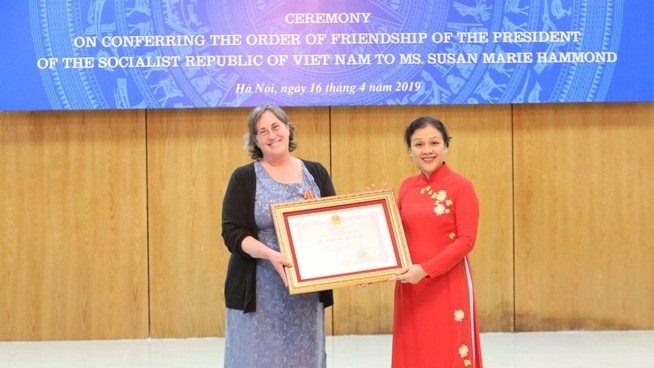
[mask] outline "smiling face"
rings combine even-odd
[[[257,124],[256,131],[256,144],[262,152],[264,158],[277,157],[289,154],[289,147],[290,131],[288,126],[283,122],[271,111],[265,111],[261,116]]]
[[[427,178],[442,166],[445,160],[447,149],[442,133],[433,126],[428,124],[423,127],[416,129],[410,137],[410,154],[423,175]]]

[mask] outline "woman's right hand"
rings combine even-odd
[[[392,281],[398,281],[402,283],[407,283],[416,284],[428,275],[420,264],[413,264],[407,267],[396,272],[396,274],[389,279]]]

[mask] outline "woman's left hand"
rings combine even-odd
[[[398,281],[403,283],[407,283],[416,284],[425,277],[428,275],[424,270],[421,265],[417,264],[413,264],[408,267],[398,271],[395,275],[391,277],[390,281]]]
[[[288,282],[285,270],[285,268],[289,268],[292,267],[292,263],[285,258],[280,252],[273,251],[269,253],[268,259],[272,264],[275,269],[282,279],[286,287],[288,287]]]

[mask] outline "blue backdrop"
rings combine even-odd
[[[625,102],[654,101],[653,32],[647,22],[654,17],[654,2],[611,0],[484,0],[386,1],[152,0],[25,0],[2,2],[1,9],[0,110],[47,110],[234,107],[273,103],[286,106],[354,105]]]

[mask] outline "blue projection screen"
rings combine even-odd
[[[3,25],[0,35],[1,60],[0,65],[0,111],[236,107],[273,103],[285,106],[410,105],[517,103],[647,102],[654,101],[653,32],[647,21],[654,19],[653,2],[612,0],[514,0],[368,1],[168,0],[24,0],[3,2],[0,6]]]

